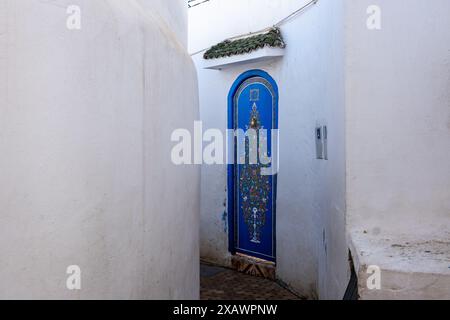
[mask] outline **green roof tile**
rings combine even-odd
[[[233,56],[248,53],[266,47],[266,46],[276,48],[285,48],[285,44],[279,28],[272,28],[269,32],[236,40],[226,40],[210,48],[204,55],[204,59],[213,59]]]

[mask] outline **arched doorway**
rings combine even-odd
[[[251,70],[241,75],[234,83],[230,91],[228,101],[229,114],[228,127],[235,132],[234,142],[231,147],[234,161],[228,168],[228,198],[229,230],[229,245],[231,253],[239,253],[273,262],[276,262],[276,197],[277,171],[268,174],[266,169],[274,165],[273,159],[277,156],[277,135],[274,130],[278,130],[278,88],[272,77],[266,72],[259,70]],[[269,163],[264,161],[262,154],[266,155],[273,160]],[[245,132],[244,138],[240,138],[239,132]],[[249,132],[257,133],[252,136]]]

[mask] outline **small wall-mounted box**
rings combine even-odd
[[[315,132],[316,140],[316,155],[317,159],[324,160],[328,160],[328,154],[327,145],[328,135],[327,126],[321,126],[317,127]]]

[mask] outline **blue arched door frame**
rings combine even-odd
[[[259,77],[263,78],[270,83],[275,93],[275,128],[272,129],[278,129],[278,114],[279,92],[277,84],[273,78],[266,71],[256,69],[245,72],[238,77],[233,84],[229,92],[228,99],[228,130],[234,130],[234,98],[237,91],[241,85],[247,80],[254,77]],[[233,164],[228,164],[228,207],[229,245],[229,250],[232,254],[236,254],[235,237],[235,222],[236,216],[234,199],[235,189],[234,173],[235,169],[235,165],[233,160]],[[276,205],[277,183],[275,178],[274,194],[275,204],[274,203],[275,212],[273,212],[275,224],[276,222]],[[228,144],[230,148],[234,148],[234,141]],[[276,240],[276,232],[274,235],[274,243]],[[229,150],[230,154],[234,154],[234,151]]]

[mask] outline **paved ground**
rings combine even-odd
[[[275,282],[261,278],[249,276],[230,270],[203,264],[201,266],[201,299],[204,300],[297,300],[301,299],[289,291],[285,289]]]

